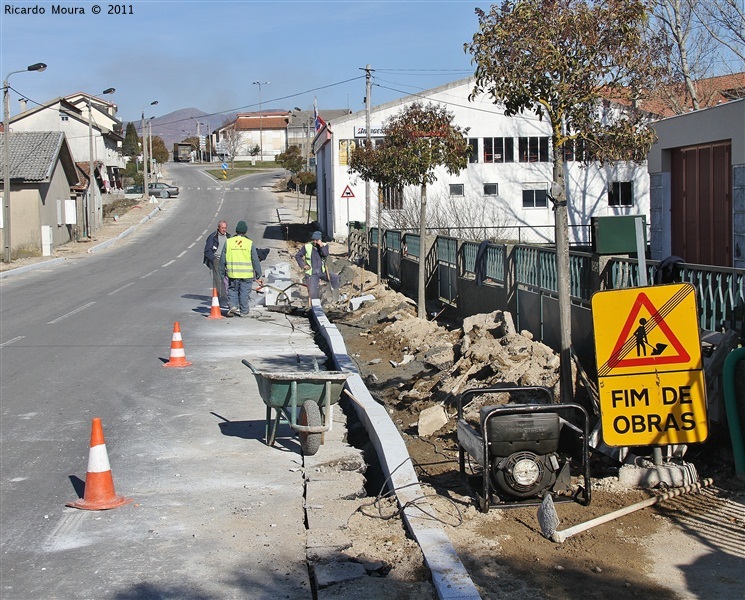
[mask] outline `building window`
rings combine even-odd
[[[401,210],[403,207],[403,187],[393,187],[387,186],[385,187],[379,188],[379,200],[382,204],[383,210]]]
[[[68,115],[64,113],[60,113],[60,120],[64,122],[69,121],[69,115]]]
[[[498,183],[484,183],[483,190],[484,196],[498,196]]]
[[[464,196],[464,184],[450,184],[449,186],[450,196]]]
[[[608,190],[608,202],[609,206],[634,206],[633,187],[633,181],[614,181],[609,183]]]
[[[519,158],[520,162],[549,162],[548,143],[548,137],[521,137],[519,140]]]
[[[468,138],[469,154],[469,163],[478,163],[478,138]]]
[[[523,208],[547,208],[547,194],[545,188],[540,188],[538,189],[525,189],[522,193],[522,200]]]
[[[514,162],[514,142],[513,138],[505,138],[500,137],[496,138],[484,138],[484,163],[497,163]]]

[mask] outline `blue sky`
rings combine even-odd
[[[148,108],[146,116],[161,116],[178,109],[193,107],[211,113],[259,110],[259,87],[251,82],[261,81],[261,108],[311,108],[316,96],[319,108],[348,108],[362,111],[365,91],[364,66],[369,63],[374,70],[372,100],[375,105],[466,77],[473,72],[469,56],[462,49],[478,29],[474,7],[489,8],[489,3],[470,0],[428,1],[307,1],[137,0],[115,5],[90,2],[3,2],[0,17],[0,69],[2,77],[40,61],[49,65],[43,73],[17,73],[10,77],[12,116],[18,112],[20,95],[29,99],[29,105],[79,91],[97,94],[109,87],[117,88],[114,95],[106,97],[118,105],[121,120],[139,119],[144,106],[157,99],[159,105]],[[51,14],[54,6],[83,9],[85,14]],[[45,14],[11,14],[7,9],[17,12],[35,7],[44,8]],[[110,6],[120,7],[125,14],[108,14]],[[101,8],[100,14],[93,14],[94,4]]]

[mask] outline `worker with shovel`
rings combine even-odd
[[[339,302],[339,289],[340,283],[338,274],[332,272],[327,266],[326,261],[329,254],[329,246],[322,241],[322,235],[321,231],[314,231],[311,240],[300,248],[295,256],[298,266],[305,271],[305,281],[308,291],[310,305],[313,299],[319,299],[320,280],[324,280],[330,283],[332,290],[333,302]]]
[[[634,334],[636,341],[637,356],[647,356],[646,347],[648,346],[652,349],[651,356],[657,356],[661,354],[667,346],[666,344],[660,343],[653,346],[649,343],[646,330],[647,319],[641,317],[639,320],[640,326],[635,330]]]

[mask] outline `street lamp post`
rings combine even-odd
[[[10,194],[10,146],[9,103],[9,77],[14,74],[26,71],[41,71],[45,70],[47,65],[43,63],[36,63],[29,66],[24,70],[10,72],[5,78],[3,82],[4,110],[3,129],[4,143],[3,198],[3,227],[4,249],[4,261],[7,263],[11,262],[11,217]]]
[[[92,239],[95,233],[96,225],[95,218],[96,212],[95,181],[95,159],[93,143],[92,124],[92,100],[90,95],[86,95],[87,99],[88,115],[89,149],[89,183],[87,205],[86,213],[88,222],[87,233],[87,238]],[[115,88],[108,88],[101,93],[104,95],[115,93]]]
[[[141,121],[141,128],[143,147],[143,197],[148,199],[148,187],[149,183],[148,178],[148,160],[147,143],[144,112],[147,105],[142,108]],[[148,106],[153,106],[158,104],[157,100],[150,102]]]
[[[262,161],[264,160],[263,145],[262,109],[261,92],[261,86],[271,83],[267,81],[263,82],[258,81],[254,81],[253,84],[259,86],[259,106],[260,128],[260,157]]]
[[[154,117],[151,117],[148,121],[148,127],[149,149],[149,159],[152,164],[153,158],[153,149],[152,144],[153,140],[152,131],[152,121]],[[157,173],[156,178],[157,180]]]

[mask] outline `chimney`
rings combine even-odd
[[[20,108],[20,112],[25,112],[27,109],[27,99],[23,98],[20,98],[19,100]]]

